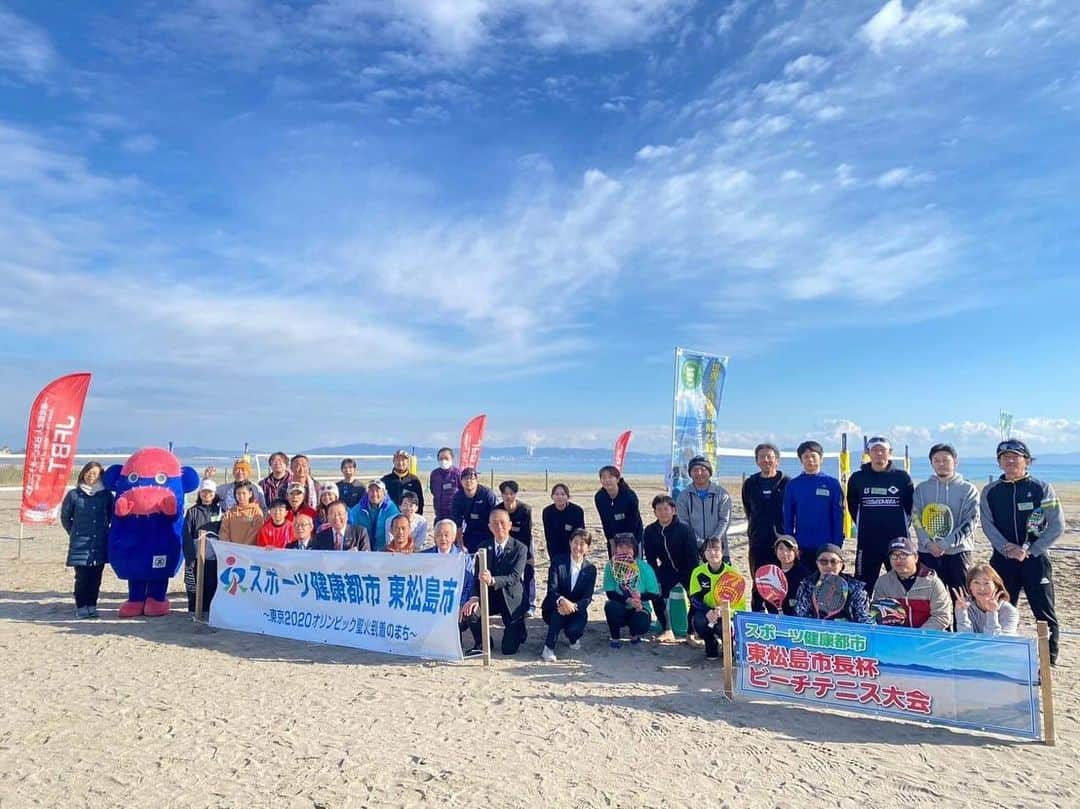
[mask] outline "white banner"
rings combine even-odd
[[[397,554],[373,552],[270,550],[211,539],[218,561],[218,587],[210,608],[210,624],[215,627],[345,646],[392,654],[444,660],[462,660],[458,615],[468,554],[448,555],[433,553]]]

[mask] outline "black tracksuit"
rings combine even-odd
[[[885,470],[878,472],[867,462],[849,478],[847,493],[847,506],[852,519],[857,524],[857,549],[855,575],[866,584],[867,591],[871,594],[883,567],[888,570],[888,545],[895,537],[908,537],[914,497],[914,485],[909,474],[896,466],[890,461]]]
[[[656,572],[661,591],[657,598],[650,599],[656,608],[657,620],[663,632],[670,629],[666,602],[675,584],[682,584],[688,598],[691,572],[701,561],[696,541],[689,527],[675,518],[665,529],[657,520],[644,529],[643,548],[643,557]]]
[[[789,478],[781,472],[770,478],[764,478],[760,472],[752,475],[744,482],[741,493],[743,508],[748,521],[748,550],[749,572],[752,577],[761,565],[778,564],[773,549],[776,537],[783,532],[783,494]],[[764,601],[754,589],[751,596],[751,607],[755,612],[764,609]]]

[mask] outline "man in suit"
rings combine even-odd
[[[309,549],[313,536],[314,530],[314,522],[312,517],[306,514],[299,514],[294,517],[293,524],[293,541],[287,544],[284,548],[289,549],[305,550]]]
[[[345,503],[339,500],[329,506],[327,514],[327,522],[315,535],[307,547],[313,550],[324,550],[371,551],[371,546],[369,536],[364,526],[348,525],[348,508]]]
[[[591,545],[591,534],[584,527],[573,531],[571,535],[569,556],[560,556],[551,560],[549,569],[547,593],[541,607],[543,620],[549,625],[544,648],[541,655],[543,660],[554,663],[557,659],[554,650],[560,631],[565,631],[571,649],[578,650],[588,619],[587,611],[593,595],[597,573],[596,567],[585,558]]]
[[[463,654],[468,657],[482,654],[482,646],[478,591],[474,565],[470,563],[465,570],[465,576],[459,610],[459,631],[471,630],[474,645]],[[452,519],[444,518],[437,521],[434,527],[434,545],[420,552],[465,556],[465,552],[456,544],[457,527]]]
[[[510,536],[511,521],[509,513],[504,510],[492,510],[489,517],[489,529],[492,537],[481,542],[477,553],[486,553],[490,568],[479,575],[480,585],[490,587],[490,611],[501,615],[504,626],[500,649],[504,655],[514,655],[527,637],[525,618],[527,606],[524,599],[523,579],[527,555],[527,547]]]

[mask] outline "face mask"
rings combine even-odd
[[[452,466],[452,461],[448,459],[441,459],[439,462],[440,468],[444,470],[449,470]]]

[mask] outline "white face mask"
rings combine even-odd
[[[439,462],[440,468],[444,470],[449,470],[452,466],[452,460],[443,458]]]

